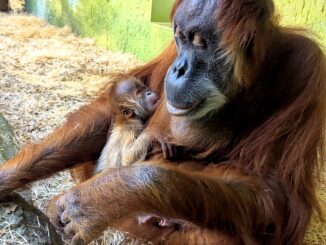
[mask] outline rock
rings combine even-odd
[[[55,231],[53,226],[45,215],[31,204],[29,194],[26,190],[23,194],[14,194],[10,197],[6,197],[5,200],[0,201],[0,243],[4,242],[6,244],[22,244],[45,245],[61,245],[63,243],[59,235]],[[0,164],[14,155],[17,150],[12,130],[8,123],[0,113]]]
[[[14,135],[12,131],[10,126],[1,113],[0,114],[0,164],[4,162],[5,160],[9,159],[14,156],[14,155],[17,151],[17,146],[14,139]]]
[[[0,202],[0,236],[1,240],[6,240],[9,244],[13,244],[21,242],[25,242],[26,244],[41,245],[59,245],[63,244],[63,243],[59,235],[56,233],[54,228],[45,215],[40,211],[31,205],[27,202],[21,196],[17,194],[10,197],[6,198],[6,200]]]

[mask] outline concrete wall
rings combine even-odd
[[[151,23],[151,18],[152,0],[27,0],[26,5],[28,11],[47,20],[51,23],[60,26],[67,24],[71,26],[74,31],[82,36],[93,37],[99,46],[112,50],[117,50],[134,54],[140,59],[146,61],[152,58],[159,53],[162,49],[172,38],[172,33],[168,26],[165,26]],[[326,47],[326,0],[275,0],[277,12],[282,16],[281,23],[286,25],[307,27],[317,34],[319,42]],[[164,8],[160,6],[166,17],[169,12],[165,9],[174,1],[172,0],[153,0],[154,4],[164,1]]]

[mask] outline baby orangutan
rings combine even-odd
[[[105,146],[95,167],[94,173],[98,173],[109,167],[126,166],[138,161],[145,160],[147,154],[152,141],[152,137],[150,133],[144,129],[146,122],[156,109],[158,103],[159,97],[139,80],[134,78],[128,78],[130,79],[120,81],[113,84],[109,91],[110,105],[112,112],[114,115],[114,120],[112,132]],[[163,146],[164,155],[166,155],[165,150],[166,146]]]

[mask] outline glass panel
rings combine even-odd
[[[174,2],[174,0],[152,0],[152,5],[151,20],[152,22],[156,22],[163,23],[170,22],[169,15]]]

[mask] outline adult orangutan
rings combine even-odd
[[[273,19],[273,4],[271,0],[176,0],[172,13],[175,41],[155,60],[128,73],[144,82],[153,90],[162,95],[160,107],[151,118],[147,128],[158,138],[180,146],[178,162],[164,161],[162,155],[154,150],[150,159],[140,164],[108,170],[76,186],[50,203],[49,212],[53,222],[74,243],[88,242],[98,236],[108,226],[113,226],[155,243],[186,244],[301,244],[313,210],[320,211],[315,192],[318,174],[325,160],[325,122],[326,72],[324,56],[321,50],[315,43],[296,31],[279,27]],[[111,115],[107,105],[108,95],[105,90],[96,101],[69,116],[66,123],[41,143],[28,146],[0,169],[0,192],[3,197],[13,190],[37,179],[44,178],[56,172],[84,162],[96,161],[104,145],[111,122]]]

